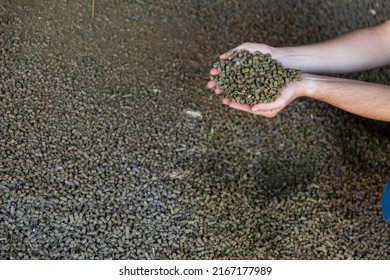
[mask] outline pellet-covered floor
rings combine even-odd
[[[357,117],[309,98],[297,100],[273,119],[266,119],[221,106],[220,97],[207,90],[208,73],[218,55],[246,41],[261,42],[274,46],[294,45],[320,41],[357,28],[377,24],[390,17],[390,2],[386,0],[368,1],[333,0],[323,1],[205,1],[95,0],[95,16],[91,18],[91,1],[4,1],[0,2],[0,259],[389,259],[390,226],[382,220],[380,199],[385,182],[390,175],[390,125]],[[343,76],[385,84],[390,84],[390,67]]]

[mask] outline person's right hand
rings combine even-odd
[[[297,82],[291,82],[282,89],[281,95],[271,102],[263,103],[259,103],[255,105],[251,106],[246,104],[242,104],[236,103],[226,98],[222,99],[222,103],[229,106],[229,107],[258,115],[269,118],[273,117],[276,115],[284,108],[297,98],[304,95],[302,89],[303,81]]]

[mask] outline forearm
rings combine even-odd
[[[309,74],[302,74],[302,81],[297,83],[299,94],[301,96],[307,96],[324,102],[354,114],[373,119],[384,121],[390,121],[390,86],[386,85],[369,83],[360,81],[321,76]]]
[[[386,22],[377,26],[357,30],[341,35],[330,40],[314,44],[300,46],[276,48],[273,49],[273,57],[281,62],[285,67],[294,68],[298,68],[305,72],[312,73],[347,73],[375,68],[390,64],[390,19]]]

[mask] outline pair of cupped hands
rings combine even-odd
[[[261,103],[251,106],[246,104],[242,104],[236,103],[226,98],[222,99],[222,103],[232,108],[240,110],[262,116],[270,118],[275,116],[281,110],[301,95],[297,87],[298,82],[290,82],[282,89],[281,94],[277,99],[271,102],[267,103]],[[252,53],[258,51],[264,54],[270,54],[272,58],[277,60],[283,65],[282,57],[278,57],[276,53],[274,48],[265,44],[253,43],[245,43],[219,56],[220,59],[227,59],[229,52],[234,51],[240,50],[244,50],[248,51]],[[207,87],[214,90],[215,94],[221,94],[222,90],[216,87],[216,80],[212,80],[208,82]],[[215,76],[219,74],[219,70],[213,67],[210,71],[211,76]]]

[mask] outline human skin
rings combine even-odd
[[[273,117],[286,106],[299,97],[310,97],[325,102],[348,112],[368,118],[383,121],[390,121],[390,86],[353,80],[314,75],[316,73],[348,73],[370,69],[390,64],[390,19],[380,25],[357,30],[341,35],[330,40],[314,44],[300,46],[275,48],[264,44],[250,43],[245,43],[232,50],[246,50],[251,52],[259,51],[263,53],[268,53],[285,67],[298,69],[302,70],[301,81],[291,82],[283,88],[280,96],[273,102],[257,104],[253,106],[235,103],[225,97],[222,102],[232,108],[267,117]],[[209,81],[207,86],[213,89],[218,94],[222,93],[221,89],[216,88],[216,81]],[[218,70],[214,68],[210,70],[210,75],[218,75]],[[227,58],[227,53],[220,55],[221,60]]]

